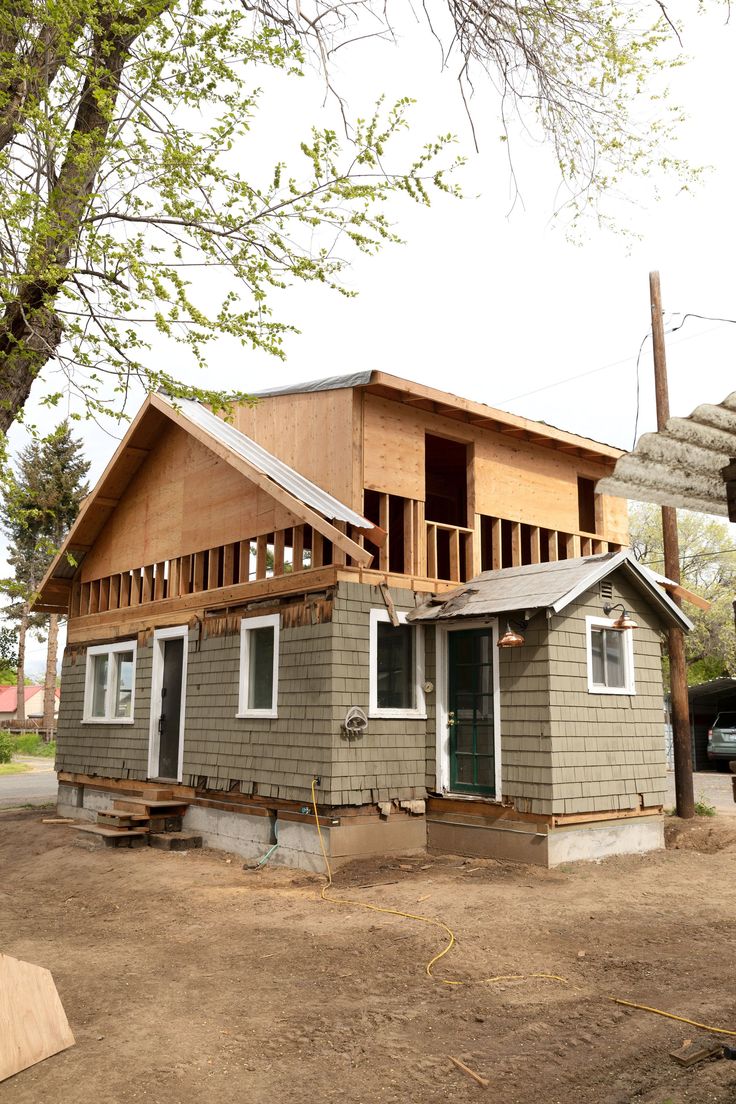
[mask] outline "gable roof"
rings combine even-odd
[[[620,456],[612,474],[597,484],[597,492],[728,517],[726,486],[721,471],[736,454],[736,392],[732,392],[719,405],[701,404],[686,418],[671,417],[660,432],[643,434],[633,451]]]
[[[0,686],[0,713],[15,713],[18,703],[17,686]],[[39,693],[43,695],[44,691],[44,687],[40,685],[24,686],[24,702],[28,702]],[[58,687],[55,690],[55,696],[58,700],[60,696],[60,691]]]
[[[359,388],[381,397],[408,404],[413,408],[439,414],[445,417],[479,426],[545,447],[553,448],[601,462],[617,460],[622,454],[622,449],[578,435],[540,421],[536,421],[381,371],[370,370],[326,378],[255,392],[255,398],[267,398],[348,388]]]
[[[370,564],[373,555],[334,526],[333,522],[351,525],[369,536],[373,543],[381,545],[386,537],[383,530],[295,471],[250,438],[224,421],[198,402],[184,399],[173,401],[163,394],[151,394],[146,399],[94,489],[84,502],[78,516],[58,554],[52,562],[40,587],[40,598],[34,605],[38,611],[66,609],[69,583],[138,470],[154,447],[165,425],[172,423],[189,433],[207,448],[286,507],[302,521],[312,526],[359,563]]]
[[[421,622],[483,617],[518,611],[537,611],[543,609],[558,614],[582,594],[614,571],[623,570],[635,586],[652,601],[666,620],[686,630],[692,629],[692,623],[659,585],[653,573],[638,563],[629,551],[599,555],[484,572],[449,594],[437,596],[408,614],[409,620]]]

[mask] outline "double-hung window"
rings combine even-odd
[[[91,647],[87,648],[84,709],[83,722],[88,723],[111,723],[120,724],[133,723],[134,716],[136,641],[128,641]]]
[[[386,610],[372,609],[370,613],[370,654],[369,709],[370,716],[392,718],[411,717],[420,718],[425,717],[423,636],[421,626],[406,624],[406,614],[398,613],[399,625],[394,627]]]
[[[613,620],[588,616],[586,620],[587,640],[588,688],[591,693],[626,694],[635,694],[633,639],[632,630],[620,630],[612,627]]]
[[[272,615],[244,618],[241,622],[240,680],[238,717],[277,718],[279,647],[279,634],[280,616]]]

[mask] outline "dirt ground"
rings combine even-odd
[[[10,1079],[0,1087],[1,1104],[266,1104],[286,1101],[435,1104],[483,1099],[483,1090],[448,1061],[453,1054],[483,1075],[503,1104],[707,1104],[736,1101],[736,1061],[714,1060],[688,1070],[677,1066],[667,1053],[689,1039],[711,1039],[705,1031],[611,1003],[611,994],[736,1030],[736,821],[719,817],[686,826],[670,820],[668,852],[550,870],[437,855],[356,864],[337,872],[335,893],[444,919],[457,934],[457,945],[438,967],[436,976],[467,981],[453,988],[425,977],[424,964],[443,944],[440,932],[423,924],[318,900],[319,878],[281,868],[247,873],[238,859],[214,852],[165,853],[153,849],[89,851],[73,844],[70,829],[42,824],[37,811],[0,814],[0,928],[5,952],[51,968],[77,1041],[76,1046]],[[565,975],[568,985],[545,979],[482,984],[488,975],[536,972]]]

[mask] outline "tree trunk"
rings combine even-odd
[[[58,315],[41,303],[35,303],[27,297],[25,302],[19,300],[8,304],[4,316],[0,322],[0,432],[6,433],[27,401],[33,383],[43,366],[54,356],[62,338],[62,324]]]
[[[50,614],[49,619],[44,698],[43,727],[47,735],[54,729],[55,724],[56,681],[57,673],[58,632],[59,614]]]
[[[18,655],[17,678],[17,704],[16,719],[20,722],[25,722],[25,652],[29,613],[29,602],[24,599],[18,633]]]

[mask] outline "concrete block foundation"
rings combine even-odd
[[[459,810],[453,799],[431,798],[426,816],[398,809],[386,817],[365,810],[357,815],[336,815],[334,822],[321,825],[325,849],[332,868],[356,859],[430,851],[532,864],[551,868],[570,862],[598,860],[613,855],[639,854],[664,848],[664,825],[661,813],[572,824],[551,824],[542,818],[520,820],[512,808],[470,802]],[[316,826],[310,816],[269,809],[233,811],[195,803],[189,804],[182,823],[183,830],[201,836],[204,846],[235,854],[251,861],[261,859],[275,843],[279,844],[268,864],[322,873],[325,867]],[[111,810],[114,801],[123,794],[105,789],[103,779],[99,784],[59,782],[58,814],[94,822],[99,811]]]

